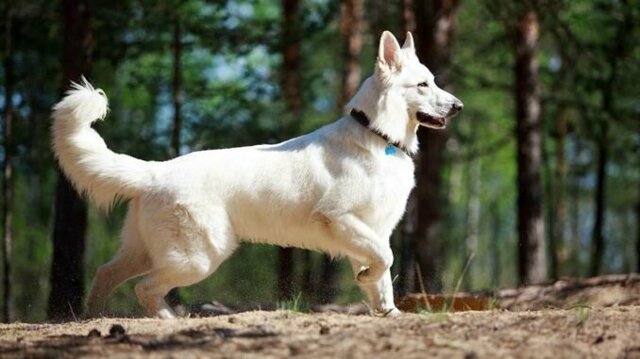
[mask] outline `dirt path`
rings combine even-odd
[[[169,320],[145,319],[106,319],[58,324],[13,324],[0,326],[0,357],[162,357],[188,358],[193,357],[220,358],[260,357],[275,358],[295,356],[307,358],[418,358],[435,357],[458,358],[493,357],[580,358],[640,358],[640,306],[623,306],[610,308],[594,309],[583,307],[567,310],[549,310],[526,312],[493,311],[425,314],[406,314],[392,318],[325,313],[311,314],[278,311],[274,312],[250,312],[216,317]]]

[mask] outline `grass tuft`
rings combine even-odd
[[[302,293],[300,292],[289,300],[282,301],[277,303],[277,309],[280,310],[296,312],[304,312],[308,311],[308,304],[302,298]]]

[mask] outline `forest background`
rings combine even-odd
[[[421,152],[416,158],[418,186],[408,205],[407,214],[391,239],[396,259],[392,270],[398,295],[425,289],[430,292],[475,291],[550,281],[565,276],[577,277],[640,271],[640,1],[634,0],[459,0],[283,0],[87,1],[4,0],[1,32],[3,65],[1,82],[3,186],[2,319],[32,321],[69,318],[82,312],[82,296],[98,266],[109,260],[118,246],[118,234],[127,205],[119,205],[108,215],[81,201],[59,174],[50,147],[50,111],[70,82],[83,74],[109,95],[111,110],[106,120],[95,126],[113,150],[148,160],[164,160],[195,150],[278,142],[313,130],[340,117],[344,103],[372,71],[379,34],[387,28],[403,42],[407,30],[414,31],[420,59],[436,74],[436,82],[455,93],[466,106],[445,132],[420,130]],[[307,304],[360,302],[362,298],[347,264],[313,252],[244,244],[210,279],[171,295],[183,303],[212,299],[231,306],[267,305],[296,298]],[[117,290],[109,303],[109,312],[128,315],[140,312],[131,282]]]

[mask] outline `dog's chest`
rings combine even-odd
[[[384,158],[376,163],[370,168],[365,188],[368,193],[367,202],[365,206],[369,222],[384,227],[394,227],[401,217],[405,210],[407,200],[410,193],[415,184],[413,163],[410,159],[402,158]],[[381,228],[381,230],[391,230],[387,228]]]

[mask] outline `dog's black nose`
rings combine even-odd
[[[449,117],[455,116],[457,114],[463,109],[463,105],[462,102],[458,101],[457,101],[453,103],[452,103],[448,114],[446,115]]]
[[[464,106],[462,102],[456,102],[452,104],[452,111],[454,112],[458,112],[462,110]]]

